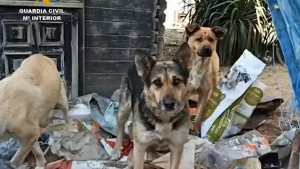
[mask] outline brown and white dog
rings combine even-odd
[[[198,133],[200,130],[202,120],[203,112],[210,94],[216,86],[218,82],[219,64],[219,59],[218,55],[216,51],[217,47],[217,42],[223,38],[227,31],[227,29],[220,27],[216,26],[211,28],[207,27],[202,27],[197,24],[188,24],[186,27],[187,44],[188,44],[190,48],[190,52],[185,54],[190,55],[186,57],[190,59],[188,64],[188,68],[190,72],[188,89],[189,91],[189,95],[194,94],[200,95],[199,96],[196,115],[193,126]]]
[[[36,169],[45,169],[46,165],[46,161],[43,153],[39,145],[38,140],[40,136],[40,127],[46,128],[48,124],[48,118],[50,113],[56,106],[61,109],[67,118],[68,106],[68,101],[66,95],[65,89],[56,66],[53,60],[45,56],[38,54],[36,54],[24,60],[21,65],[12,75],[7,77],[0,81],[0,138],[2,142],[12,137],[19,140],[19,149],[10,161],[17,167],[23,164],[25,158],[31,150],[35,157],[37,165]]]
[[[146,151],[153,145],[168,146],[171,152],[170,169],[178,169],[179,167],[184,145],[187,139],[189,130],[189,120],[187,100],[187,85],[189,74],[186,65],[188,59],[185,53],[190,50],[187,44],[181,47],[172,61],[161,61],[157,62],[152,58],[142,51],[138,50],[135,56],[135,65],[130,67],[123,81],[121,86],[119,111],[117,119],[118,125],[118,135],[114,150],[111,155],[111,159],[116,160],[120,158],[122,148],[122,144],[124,136],[124,126],[131,112],[133,112],[133,136],[134,142],[133,155],[134,169],[144,169],[144,156]]]

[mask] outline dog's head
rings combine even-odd
[[[197,24],[188,24],[186,27],[186,31],[187,41],[190,47],[196,52],[198,56],[203,57],[210,57],[212,54],[216,49],[218,40],[222,39],[227,32],[227,30],[228,29],[217,26],[211,28],[205,27],[201,27]]]
[[[148,55],[144,52],[140,50],[137,51],[135,55],[135,63],[138,73],[142,77],[144,84],[144,94],[145,100],[148,105],[153,108],[158,108],[162,112],[164,112],[170,115],[175,114],[181,111],[184,107],[186,103],[187,95],[187,83],[189,75],[186,65],[189,61],[190,49],[186,42],[184,43],[176,54],[172,61],[155,61],[152,57]]]

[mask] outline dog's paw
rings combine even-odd
[[[120,159],[121,157],[121,149],[114,149],[110,155],[110,160],[114,160],[115,161]]]

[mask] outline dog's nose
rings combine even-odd
[[[175,99],[170,97],[168,97],[164,99],[163,102],[165,108],[170,111],[173,110],[174,110],[175,103]]]
[[[211,47],[209,46],[205,46],[201,49],[206,53],[211,53]]]

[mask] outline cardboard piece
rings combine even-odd
[[[184,148],[181,161],[179,168],[180,169],[189,169],[194,168],[195,150],[195,144],[193,139],[190,139],[184,146]],[[151,165],[165,169],[169,169],[170,167],[170,153],[168,153],[155,160],[150,163]]]

